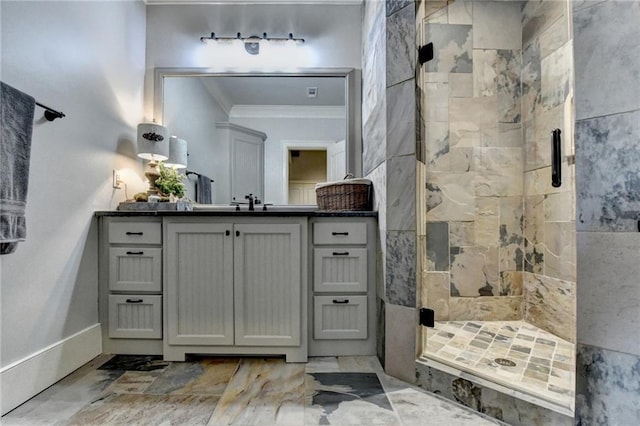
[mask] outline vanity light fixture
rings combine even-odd
[[[160,174],[158,168],[158,162],[167,160],[169,156],[168,129],[155,123],[140,123],[137,128],[137,141],[138,157],[149,161],[145,170],[145,175],[149,181],[149,188],[147,192],[150,195],[157,194],[157,188],[154,181],[159,178]]]
[[[169,142],[169,158],[165,161],[165,165],[177,169],[187,169],[187,142],[183,139],[181,139],[175,136],[171,136]]]
[[[226,42],[237,40],[243,42],[245,50],[251,55],[255,55],[259,54],[260,47],[260,43],[264,41],[275,42],[287,42],[304,43],[306,39],[300,38],[295,38],[293,33],[289,33],[287,37],[269,37],[266,32],[262,34],[262,36],[253,35],[249,37],[243,37],[239,31],[235,37],[216,36],[213,31],[208,38],[204,36],[200,38],[201,42],[206,43],[209,41]]]

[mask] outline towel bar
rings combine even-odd
[[[35,104],[45,110],[44,116],[48,121],[52,121],[56,119],[57,118],[62,118],[66,116],[64,113],[55,110],[36,101]]]

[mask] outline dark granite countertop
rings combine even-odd
[[[240,210],[242,211],[228,210],[211,210],[203,209],[190,211],[162,210],[152,211],[154,210],[128,211],[120,210],[96,211],[95,215],[99,217],[123,217],[130,216],[141,217],[145,216],[160,217],[196,217],[200,216],[204,217],[219,216],[246,217],[262,217],[266,216],[273,217],[378,217],[378,211],[331,211],[321,210],[299,209],[293,208],[289,210],[280,207],[276,210],[270,210],[264,211],[258,208],[254,211]]]

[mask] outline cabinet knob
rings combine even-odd
[[[347,304],[349,303],[349,299],[343,299],[341,300],[335,299],[334,298],[332,302],[335,304]]]
[[[239,237],[240,235],[240,231],[236,230],[235,233],[236,237]]]
[[[229,236],[230,234],[230,230],[226,230],[225,233],[226,236]]]

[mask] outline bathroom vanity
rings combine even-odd
[[[261,211],[235,211],[222,207],[212,207],[190,212],[174,211],[140,212],[108,211],[95,213],[99,220],[99,297],[100,319],[103,329],[103,352],[123,354],[162,354],[165,360],[180,361],[188,354],[252,355],[285,355],[288,362],[305,362],[309,356],[374,355],[376,342],[375,309],[376,212],[326,212],[294,207]]]

